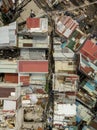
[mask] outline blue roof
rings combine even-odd
[[[89,81],[88,83],[87,81],[86,86],[93,91],[95,91],[95,85],[92,85]]]
[[[78,124],[82,119],[78,116],[76,116],[76,120]]]
[[[62,49],[66,47],[67,43],[65,42],[61,44],[61,47]]]

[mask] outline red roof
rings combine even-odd
[[[90,40],[87,40],[86,42],[80,51],[82,54],[89,58],[89,59],[95,61],[93,60],[97,60],[97,45]]]
[[[6,83],[18,83],[18,74],[16,74],[6,73],[4,79]]]
[[[23,85],[29,85],[30,77],[28,76],[20,76],[20,81],[22,84]]]
[[[74,31],[76,29],[78,25],[78,23],[69,16],[64,17],[66,16],[62,17],[58,20],[57,27],[57,31],[61,34],[63,35],[67,38],[71,37],[70,36]],[[61,20],[62,25],[63,23],[64,29],[60,30],[60,25],[58,24]],[[68,31],[69,30],[71,31]]]
[[[85,67],[80,66],[80,70],[87,74],[88,75],[91,71],[93,74],[93,69],[90,67],[85,66]]]
[[[41,73],[39,72],[47,73],[48,71],[48,61],[19,61],[19,72],[32,72],[39,73],[37,72]]]
[[[40,26],[40,18],[28,18],[26,22],[27,27],[28,29],[33,28],[39,28]]]

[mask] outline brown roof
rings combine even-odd
[[[95,121],[91,121],[90,124],[90,126],[96,129],[97,130],[97,122]]]
[[[0,87],[0,98],[6,98],[10,96],[11,92],[15,92],[15,88],[8,88]]]

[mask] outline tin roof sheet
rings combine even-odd
[[[87,56],[89,59],[95,61],[93,60],[97,60],[97,45],[90,40],[87,40],[84,45],[80,51],[83,55]]]

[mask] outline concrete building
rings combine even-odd
[[[96,102],[97,93],[96,88],[96,82],[95,82],[92,80],[87,79],[83,81],[80,85],[81,89],[78,91],[77,95],[77,99],[90,109],[95,108]]]
[[[78,26],[78,23],[69,16],[60,16],[59,18],[58,16],[55,20],[56,32],[62,36],[67,37],[65,38],[69,38],[74,31]]]
[[[58,75],[58,73],[54,75],[53,80],[54,80],[53,83],[53,89],[54,91],[63,92],[76,92],[77,88],[78,83],[77,85],[78,79],[79,79],[77,75],[73,74],[59,73]]]
[[[29,32],[34,33],[34,34],[34,35],[38,35],[39,34],[35,34],[36,33],[42,33],[43,34],[48,32],[48,19],[46,18],[28,18],[26,23],[28,31]]]
[[[49,41],[48,30],[48,19],[46,18],[28,18],[26,24],[25,30],[19,33],[20,34],[18,38],[18,47],[23,48],[41,48],[48,49],[49,45]],[[26,37],[30,37],[29,39]],[[25,39],[24,37],[25,35]]]
[[[0,41],[0,47],[16,47],[17,45],[17,30],[18,30],[16,22],[14,22],[12,23],[7,26],[0,27],[0,32],[1,36]]]
[[[76,102],[77,108],[77,116],[76,120],[77,118],[77,123],[78,123],[82,121],[85,121],[88,125],[90,123],[94,115],[93,114],[87,107],[83,106],[80,102]]]
[[[34,118],[34,122],[32,126],[36,129],[40,129],[39,128],[43,129],[44,127],[44,121],[45,123],[43,112],[45,111],[48,99],[48,96],[46,91],[48,72],[49,71],[48,66],[48,50],[49,46],[48,25],[48,19],[46,18],[28,18],[27,21],[26,31],[19,32],[18,39],[17,36],[17,27],[16,22],[9,24],[9,26],[1,27],[0,29],[1,33],[0,48],[0,93],[0,99],[4,100],[4,110],[8,112],[12,110],[14,110],[14,115],[12,115],[12,119],[14,116],[14,122],[15,123],[6,125],[6,119],[3,125],[7,128],[5,130],[13,128],[13,130],[20,130],[20,128],[24,128],[29,126],[27,121],[31,122]],[[22,97],[26,96],[25,97],[29,96],[30,97],[28,102]],[[31,120],[29,120],[30,117],[28,117],[30,109],[33,114],[31,115]],[[19,119],[18,117],[21,112],[22,114]],[[29,33],[32,38],[29,39]],[[21,102],[18,101],[18,98],[20,98]],[[15,108],[19,105],[18,109]],[[9,116],[12,114],[8,114]],[[3,113],[3,111],[0,112]]]
[[[80,49],[83,45],[87,37],[86,34],[84,34],[81,30],[77,28],[71,35],[69,39],[68,38],[67,47],[69,48],[75,52],[77,52],[79,49],[80,51]]]

